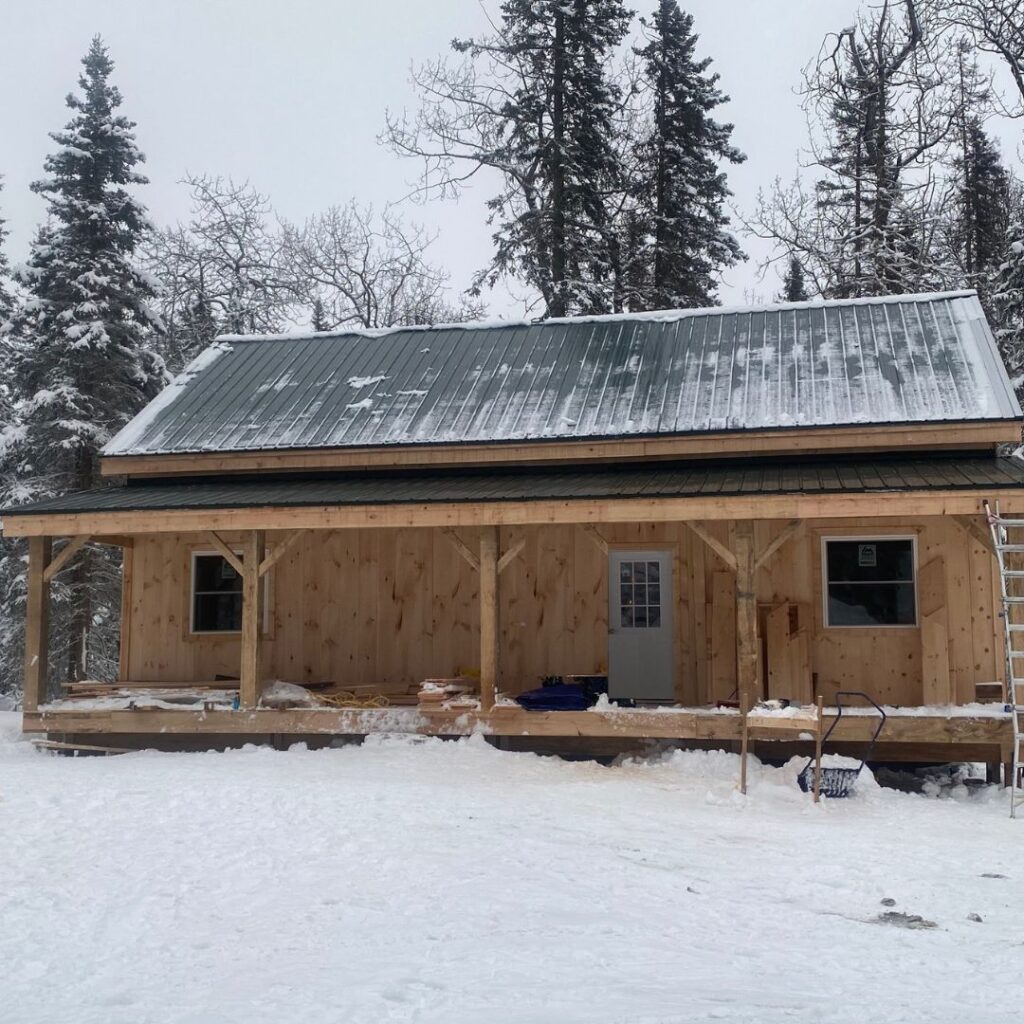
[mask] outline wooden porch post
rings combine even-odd
[[[761,695],[761,685],[758,676],[758,650],[756,594],[756,562],[752,521],[739,521],[736,525],[736,598],[737,634],[737,679],[741,710],[746,713]]]
[[[44,574],[51,560],[52,548],[52,539],[47,536],[29,537],[29,557],[27,582],[25,655],[23,711],[34,712],[47,698],[48,656],[49,582]]]
[[[240,705],[244,708],[256,708],[261,696],[262,672],[261,649],[261,631],[263,616],[263,591],[259,569],[265,553],[265,535],[263,531],[249,531],[243,543],[243,572],[240,681]]]
[[[498,528],[493,526],[484,526],[481,530],[480,553],[480,687],[481,711],[488,712],[494,707],[498,674]]]

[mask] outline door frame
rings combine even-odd
[[[668,573],[668,587],[666,596],[663,579],[661,604],[662,628],[667,631],[668,653],[669,696],[662,698],[648,698],[652,700],[664,700],[675,703],[678,699],[678,648],[679,642],[677,616],[677,610],[681,604],[676,588],[682,586],[678,543],[671,541],[661,542],[656,540],[644,542],[609,543],[605,562],[608,594],[607,611],[608,669],[610,690],[612,685],[612,638],[617,629],[622,629],[621,625],[612,625],[619,620],[621,605],[617,599],[619,591],[619,578],[612,570],[615,557],[624,558],[651,555],[664,560]]]

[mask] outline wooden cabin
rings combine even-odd
[[[893,709],[883,739],[884,757],[1006,760],[1013,734],[1001,707],[975,703],[1005,677],[998,576],[984,508],[1024,508],[1024,463],[999,452],[1021,441],[1021,411],[975,293],[955,293],[512,323],[219,339],[105,448],[101,467],[111,486],[4,511],[3,529],[30,542],[24,729],[59,736],[326,736],[387,731],[561,737],[664,737],[693,741],[735,742],[742,712],[764,699],[833,704],[836,691],[863,691]],[[46,694],[48,583],[86,543],[118,545],[124,552],[120,677]],[[513,698],[549,677],[607,677],[609,699],[586,711],[527,712]],[[279,680],[308,688],[309,706],[268,706],[264,687]],[[850,716],[839,736],[852,744],[867,736],[867,719]]]

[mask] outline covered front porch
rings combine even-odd
[[[975,703],[1001,679],[1003,654],[996,599],[998,582],[981,511],[984,498],[1013,503],[1018,480],[969,480],[970,459],[923,476],[919,463],[819,468],[805,464],[774,471],[700,466],[402,478],[141,485],[64,500],[61,507],[5,519],[5,530],[30,537],[24,729],[66,735],[324,736],[389,731],[435,734],[738,742],[743,712],[765,699],[810,706],[819,694],[830,707],[838,690],[863,690],[893,709],[879,755],[920,759],[959,747],[959,757],[1002,760],[1012,740],[1008,715]],[[125,552],[120,678],[96,681],[100,691],[84,697],[46,691],[48,588],[86,543],[116,544]],[[527,712],[512,699],[548,677],[606,676],[616,696],[615,634],[626,622],[620,565],[641,556],[663,558],[658,626],[668,630],[668,690],[629,708],[603,702],[587,711]],[[851,629],[831,622],[828,543],[892,544],[893,537],[913,551],[913,616],[893,625]],[[213,557],[229,568],[236,596],[213,595],[212,605],[238,613],[232,629],[197,629],[196,559]],[[263,687],[278,680],[309,688],[312,707],[267,707]],[[416,699],[425,679],[461,681],[450,699]],[[836,739],[858,744],[869,727],[855,715],[842,722]],[[322,698],[336,693],[355,695],[346,707]],[[800,741],[793,730],[770,738]]]

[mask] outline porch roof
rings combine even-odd
[[[1015,458],[968,455],[955,457],[801,460],[712,463],[653,463],[582,470],[571,468],[358,473],[284,477],[145,481],[75,493],[1,511],[4,517],[89,513],[339,506],[474,503],[643,498],[717,498],[801,494],[926,493],[932,491],[984,492],[1024,489],[1024,462]]]

